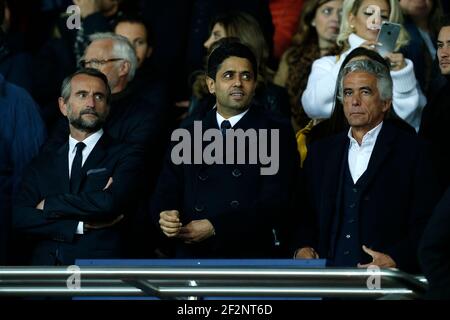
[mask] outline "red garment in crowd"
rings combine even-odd
[[[285,50],[290,46],[292,37],[297,29],[301,11],[304,0],[270,0],[269,5],[275,30],[273,39],[274,41],[274,56],[276,59],[280,59]]]

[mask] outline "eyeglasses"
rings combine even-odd
[[[110,62],[114,62],[122,60],[125,60],[122,58],[111,58],[113,59],[108,59],[100,60],[94,59],[86,61],[87,60],[80,60],[79,62],[80,66],[84,68],[88,67],[95,68],[93,69],[99,68],[104,65]]]

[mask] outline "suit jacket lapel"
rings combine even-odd
[[[69,143],[67,142],[59,148],[56,153],[55,166],[55,172],[63,174],[57,178],[57,183],[60,185],[58,189],[65,193],[70,193],[69,172],[68,161]]]
[[[90,169],[95,168],[98,163],[103,160],[106,155],[106,149],[109,141],[109,137],[104,133],[91,152],[88,157],[85,161],[81,169],[81,174],[82,176],[79,184],[76,190],[73,190],[73,193],[78,193],[86,178],[86,172]]]
[[[396,132],[392,126],[392,125],[384,121],[383,125],[376,142],[365,174],[366,183],[362,192],[364,192],[372,182],[384,161],[392,150],[392,144],[394,141],[396,136]]]
[[[343,175],[347,161],[346,157],[349,144],[347,133],[345,132],[338,135],[335,140],[331,141],[329,156],[329,158],[325,160],[328,164],[325,168],[324,180],[324,186],[325,197],[323,202],[323,206],[321,211],[325,213],[323,219],[324,230],[330,237],[333,235],[332,239],[328,238],[326,243],[331,243],[331,249],[335,248],[333,245],[337,232],[338,224],[336,218],[340,211],[342,196],[342,191]]]

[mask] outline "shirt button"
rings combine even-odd
[[[352,190],[355,194],[356,192],[357,194],[358,190],[357,188],[353,188]]]
[[[350,253],[350,251],[344,251],[344,255],[349,255]]]
[[[351,219],[347,222],[351,224],[355,222],[355,219]]]
[[[198,178],[200,179],[198,180],[205,181],[209,178],[208,177],[206,174],[202,173],[203,174],[199,174]]]
[[[347,234],[349,235],[346,235],[346,238],[349,239],[351,238],[351,235]]]
[[[353,203],[348,206],[352,209],[356,207],[356,205],[357,204]]]

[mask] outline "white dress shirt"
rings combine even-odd
[[[217,112],[216,113],[216,117],[219,129],[220,128],[223,121],[228,120],[230,123],[232,128],[235,126],[238,121],[240,121],[243,116],[247,113],[249,109],[248,109],[243,112],[239,114],[226,119]]]
[[[334,107],[336,82],[340,68],[347,55],[354,49],[360,46],[365,40],[355,34],[351,34],[348,39],[350,48],[339,56],[325,56],[314,61],[308,80],[307,86],[301,98],[302,105],[306,114],[312,119],[326,119],[330,118]],[[421,119],[422,111],[426,103],[426,99],[421,90],[414,73],[413,63],[410,59],[405,59],[406,67],[400,70],[390,72],[393,82],[393,108],[397,115],[404,120],[418,131]]]
[[[101,129],[96,132],[81,142],[82,142],[86,145],[82,151],[82,166],[88,157],[103,134],[103,129]],[[71,176],[71,172],[72,164],[74,160],[76,153],[76,144],[80,142],[73,138],[74,137],[69,136],[69,147],[68,158],[69,180]],[[84,222],[80,221],[77,227],[76,234],[83,234],[84,226]]]
[[[349,169],[354,183],[356,183],[358,180],[364,173],[367,169],[377,138],[382,127],[383,122],[382,122],[364,135],[362,141],[361,145],[353,138],[351,128],[349,129],[348,136],[350,140],[349,148],[348,153],[348,161]]]

